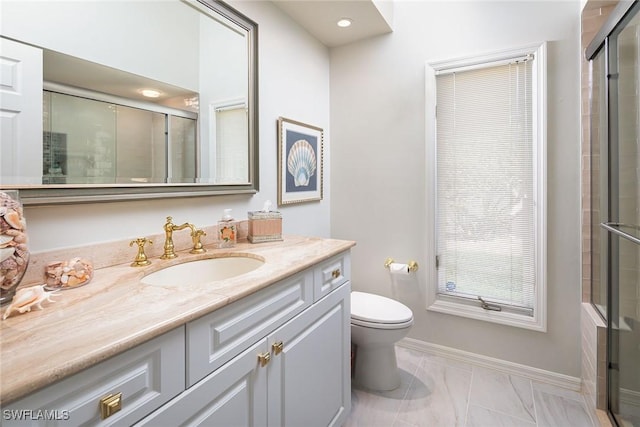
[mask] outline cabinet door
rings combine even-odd
[[[266,425],[267,403],[267,367],[262,367],[257,356],[267,352],[266,339],[263,339],[230,361],[136,425],[153,427],[160,426],[200,426],[241,427],[262,426]]]
[[[317,426],[342,425],[350,410],[350,283],[347,282],[297,317],[269,335],[268,341],[272,356],[268,371],[269,406],[268,411],[268,425],[273,427],[296,426],[312,427]]]
[[[3,408],[2,426],[52,426],[129,426],[183,391],[185,387],[184,327],[176,329],[54,384]],[[99,403],[105,395],[121,393],[121,409],[104,419],[102,418]]]

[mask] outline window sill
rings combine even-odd
[[[531,317],[513,313],[486,310],[479,307],[461,303],[440,300],[436,300],[427,305],[427,310],[447,314],[495,323],[510,326],[522,328],[540,332],[546,332],[546,319],[544,315],[540,315]]]

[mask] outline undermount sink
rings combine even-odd
[[[252,271],[258,268],[264,264],[263,260],[255,258],[239,256],[232,257],[222,257],[205,259],[187,262],[170,266],[154,272],[142,278],[141,283],[149,285],[165,286],[176,285],[199,285],[232,278]]]

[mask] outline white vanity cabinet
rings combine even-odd
[[[54,425],[67,426],[129,426],[183,391],[185,387],[184,368],[185,364],[184,351],[185,337],[184,328],[178,328],[59,382],[46,387],[14,403],[2,408],[2,426],[50,426]],[[119,405],[120,409],[105,419],[101,418],[101,406],[106,410],[109,405],[114,411]],[[4,373],[4,375],[28,375],[28,372]],[[102,400],[109,395],[114,396],[108,401]]]
[[[236,426],[307,427],[341,426],[350,412],[350,284],[347,276],[335,274],[333,288],[313,303],[314,280],[321,276],[322,264],[295,275],[187,325],[187,358],[190,362],[188,380],[196,383],[170,402],[140,422],[137,426],[209,426],[232,427]],[[346,252],[333,260],[342,262],[350,256]],[[253,340],[253,344],[247,349],[246,339]],[[206,377],[198,378],[208,370]]]
[[[137,426],[210,426],[231,427],[235,426],[310,427],[341,426],[350,411],[350,372],[348,352],[350,351],[349,320],[350,315],[349,304],[350,286],[346,282],[341,288],[336,290],[213,372],[167,404],[140,422]]]
[[[350,307],[349,250],[306,269],[90,368],[40,390],[4,408],[2,425],[116,426],[148,426],[155,427],[200,426],[243,427],[256,426],[287,427],[342,426],[350,410]],[[101,416],[101,408],[108,410],[109,404],[100,403],[106,395],[121,393],[121,399],[113,404],[122,406],[106,419]]]

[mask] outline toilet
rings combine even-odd
[[[401,303],[389,298],[374,294],[354,291],[351,295],[351,342],[356,345],[355,364],[353,383],[356,387],[377,391],[387,391],[397,389],[400,385],[400,380],[395,351],[395,343],[405,337],[413,323],[413,314],[411,310]]]

